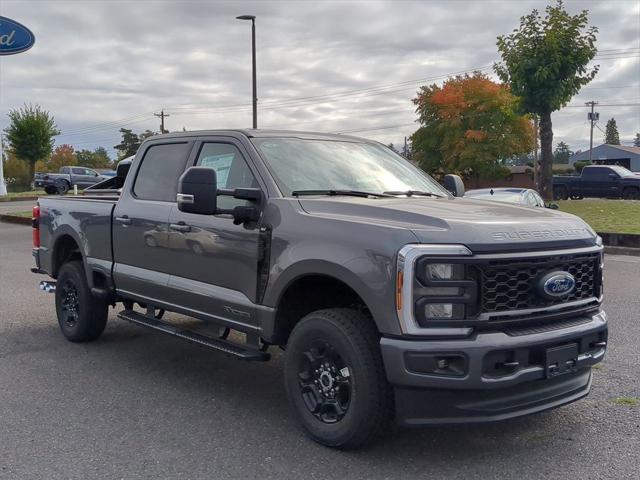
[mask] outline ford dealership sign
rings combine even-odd
[[[33,34],[29,29],[17,22],[5,17],[0,16],[0,55],[9,55],[23,52],[31,48],[35,42],[35,38]]]

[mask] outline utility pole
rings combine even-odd
[[[407,138],[405,135],[404,140],[404,157],[408,159],[408,153]]]
[[[538,190],[538,139],[539,135],[538,126],[538,117],[534,113],[533,117],[534,125],[534,150],[533,171],[533,175],[534,189]]]
[[[594,108],[599,102],[591,101],[584,104],[591,107],[591,111],[588,115],[588,119],[590,120],[590,140],[589,159],[589,163],[592,163],[593,136],[593,131],[595,123],[599,118],[599,113],[594,112]]]
[[[161,134],[168,133],[168,130],[165,130],[164,123],[164,118],[171,116],[168,114],[164,113],[163,109],[159,114],[155,113],[153,115],[160,118],[161,119],[160,128],[160,132]]]

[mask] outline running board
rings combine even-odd
[[[139,313],[131,310],[123,310],[117,314],[118,318],[181,338],[194,343],[215,349],[248,361],[266,361],[270,359],[270,354],[250,347],[245,347],[236,343],[221,339],[203,335],[190,330],[180,328],[172,324]]]

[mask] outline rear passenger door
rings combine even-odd
[[[257,226],[234,225],[232,215],[200,215],[181,212],[175,205],[171,211],[169,222],[169,258],[172,265],[172,275],[169,282],[173,299],[189,309],[217,317],[229,318],[250,325],[255,324],[256,320],[248,308],[249,302],[255,302],[258,276],[259,245],[259,230]],[[218,188],[232,189],[242,187],[259,188],[258,173],[254,171],[248,155],[241,143],[232,138],[213,138],[201,142],[196,148],[195,165],[216,169]],[[225,196],[218,196],[218,208],[230,209],[248,202]]]
[[[114,278],[117,290],[143,299],[160,299],[166,296],[169,276],[174,267],[168,256],[168,217],[176,201],[178,177],[184,172],[193,144],[193,140],[152,143],[141,153],[142,157],[136,171],[129,172],[134,181],[127,181],[121,200],[117,203],[113,216]]]

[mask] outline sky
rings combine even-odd
[[[348,133],[400,146],[417,128],[413,99],[419,86],[441,82],[449,75],[480,70],[497,79],[491,65],[499,59],[495,37],[511,32],[532,9],[544,10],[548,2],[523,0],[323,1],[232,1],[0,0],[0,14],[22,23],[35,33],[35,47],[24,53],[0,58],[0,129],[7,126],[7,112],[26,103],[38,104],[53,114],[62,134],[56,138],[56,145],[67,143],[79,149],[103,146],[114,155],[113,146],[120,142],[119,128],[159,131],[159,119],[153,115],[163,110],[168,114],[165,127],[172,131],[217,128],[243,128],[251,126],[251,22],[234,19],[241,14],[257,15],[258,127]],[[591,24],[599,27],[596,61],[601,68],[595,79],[570,101],[568,106],[552,115],[555,142],[564,141],[574,150],[589,148],[589,130],[585,101],[597,101],[600,120],[594,131],[594,145],[603,142],[606,120],[615,116],[623,145],[631,145],[636,132],[640,132],[640,0],[568,1],[564,2],[571,14],[587,7]]]

